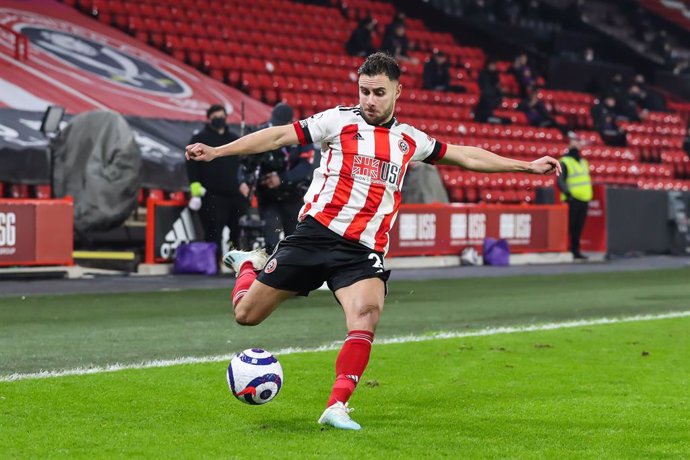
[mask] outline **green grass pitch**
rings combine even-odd
[[[690,458],[690,365],[690,317],[669,319],[374,346],[371,363],[351,402],[363,430],[356,433],[324,429],[316,424],[332,382],[336,351],[300,353],[279,356],[285,372],[285,386],[275,401],[263,407],[244,406],[229,394],[224,376],[227,363],[220,362],[0,383],[0,458],[144,457],[149,458],[252,458],[268,455],[281,458],[320,458],[331,457],[386,458],[488,457],[513,458]],[[342,314],[326,292],[286,303],[266,324],[253,329],[234,326],[228,316],[226,290],[161,293],[0,298],[0,375],[183,356],[206,356],[258,345],[276,349],[292,346],[312,347],[343,338]],[[650,272],[393,283],[377,337],[469,330],[483,327],[672,311],[690,311],[690,286],[687,269]]]

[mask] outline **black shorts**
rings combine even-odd
[[[264,268],[259,274],[257,279],[264,284],[281,290],[294,291],[305,297],[309,292],[318,288],[325,282],[332,291],[349,286],[360,280],[371,278],[379,278],[386,282],[391,272],[384,267],[383,253],[375,251],[360,244],[346,239],[330,230],[308,215],[305,220],[299,223],[294,233],[279,243]]]

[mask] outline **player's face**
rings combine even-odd
[[[369,124],[378,125],[386,123],[392,118],[395,107],[395,103],[401,92],[402,87],[399,82],[391,80],[384,74],[374,76],[360,75],[359,80],[359,100],[363,115],[365,119]]]

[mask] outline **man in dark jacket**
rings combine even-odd
[[[499,75],[495,61],[489,60],[485,63],[485,68],[479,73],[478,82],[480,90],[480,98],[474,109],[474,120],[483,123],[503,123],[504,119],[494,116],[494,111],[501,105],[503,98],[503,93],[501,88]]]
[[[539,99],[537,90],[533,89],[527,94],[529,95],[518,104],[518,109],[524,113],[530,125],[540,127],[557,127],[561,128],[550,114],[543,103]]]
[[[361,20],[358,25],[353,31],[346,45],[346,50],[350,56],[367,56],[375,51],[372,42],[372,34],[376,26],[376,20],[370,17],[368,17]]]
[[[626,133],[619,128],[617,121],[618,116],[615,98],[611,96],[606,96],[603,101],[594,104],[590,110],[594,126],[606,144],[613,146],[625,146],[627,142],[626,139]]]
[[[298,215],[303,203],[304,195],[311,181],[313,150],[312,145],[302,146],[295,145],[264,153],[243,158],[239,171],[238,179],[242,193],[249,195],[251,187],[254,186],[259,207],[259,214],[264,223],[264,234],[266,249],[270,254],[280,240],[281,230],[286,238],[293,233],[298,223]],[[279,103],[274,107],[270,121],[257,127],[258,130],[273,126],[286,125],[292,123],[294,115],[292,107],[284,103]]]
[[[409,56],[409,40],[406,34],[405,25],[402,23],[397,23],[392,32],[381,44],[381,51],[386,52],[397,59],[417,61]]]
[[[205,241],[214,242],[218,245],[217,252],[220,260],[222,246],[222,230],[227,225],[230,231],[230,240],[234,248],[239,246],[240,231],[239,220],[242,215],[246,214],[249,204],[247,199],[240,193],[237,178],[240,158],[228,156],[221,159],[222,164],[213,164],[205,162],[190,161],[186,162],[191,194],[190,207],[194,210],[198,210],[205,232]],[[203,129],[195,133],[189,143],[202,143],[212,146],[219,146],[235,141],[238,137],[229,130],[226,124],[226,109],[220,105],[212,105],[207,111],[207,122]]]

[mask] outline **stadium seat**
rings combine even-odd
[[[105,24],[112,24],[140,40],[164,50],[175,58],[202,70],[212,77],[244,90],[251,96],[270,104],[283,100],[294,102],[296,113],[311,113],[339,102],[354,103],[353,84],[361,58],[346,55],[343,45],[359,19],[371,14],[386,25],[396,11],[393,3],[368,0],[348,0],[344,18],[335,1],[319,5],[283,0],[265,0],[204,3],[198,0],[145,1],[117,0],[65,0]],[[519,89],[508,60],[498,62],[500,83],[508,94],[497,114],[513,121],[511,126],[490,125],[471,122],[472,112],[478,101],[478,73],[487,59],[482,49],[458,44],[452,34],[434,31],[420,19],[408,17],[406,21],[407,35],[414,44],[409,53],[421,63],[404,62],[403,84],[405,88],[399,103],[399,116],[440,139],[480,146],[497,153],[527,160],[544,155],[560,156],[566,147],[566,140],[558,130],[530,127],[523,113],[517,111]],[[599,134],[593,130],[589,111],[596,98],[592,94],[540,88],[539,96],[556,119],[574,129],[589,144],[582,152],[595,167],[602,166],[598,178],[619,185],[640,185],[663,188],[684,186],[681,182],[690,175],[689,159],[680,155],[690,116],[690,104],[668,100],[669,112],[648,112],[641,122],[622,124],[628,139],[628,148],[606,147]],[[454,78],[468,90],[465,94],[420,89],[423,64],[434,48],[442,49],[448,57]],[[501,187],[488,187],[493,200],[528,202],[531,197],[495,192],[513,190],[505,181]],[[456,198],[471,199],[478,195],[454,184],[450,189]],[[659,183],[644,182],[645,178],[675,181]],[[304,17],[318,17],[319,22],[305,21]]]
[[[38,199],[50,199],[52,194],[50,185],[34,185],[31,189],[31,197]]]
[[[18,184],[14,183],[9,185],[9,197],[17,199],[25,199],[30,198],[29,188],[29,184]]]

